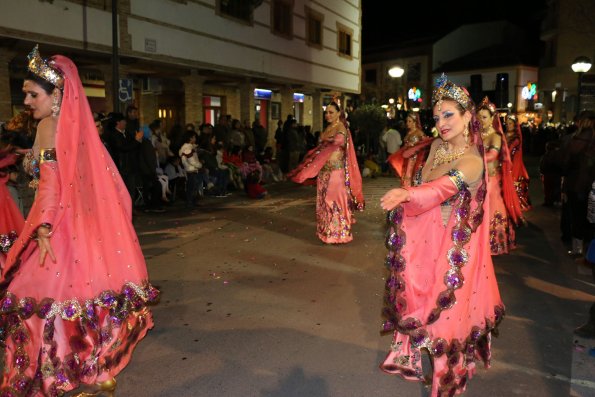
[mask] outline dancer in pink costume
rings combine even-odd
[[[28,72],[23,85],[26,103],[39,123],[32,156],[38,161],[39,179],[37,194],[21,235],[10,250],[0,284],[0,312],[5,332],[6,353],[1,387],[3,395],[57,396],[76,388],[82,397],[101,390],[111,394],[115,388],[115,377],[128,363],[136,345],[154,324],[147,304],[156,300],[159,293],[149,283],[144,258],[131,222],[131,204],[129,195],[115,166],[100,140],[75,64],[69,59],[57,54],[48,61],[41,58],[36,46],[29,56]]]
[[[467,382],[475,372],[475,360],[479,359],[489,366],[491,351],[491,336],[505,311],[500,298],[488,244],[488,224],[484,215],[487,180],[482,143],[472,101],[466,91],[447,80],[443,74],[432,96],[434,118],[440,135],[432,142],[427,159],[414,173],[412,187],[391,189],[381,199],[382,208],[389,211],[387,218],[389,228],[385,245],[390,249],[385,261],[390,273],[387,277],[383,332],[393,332],[393,340],[389,353],[380,368],[387,373],[398,374],[408,380],[424,382],[431,387],[431,396],[450,396],[464,392]]]
[[[509,115],[506,120],[507,129],[505,134],[512,164],[511,174],[515,190],[519,199],[519,203],[523,211],[527,211],[531,209],[531,201],[529,195],[529,183],[530,179],[523,160],[523,154],[522,135],[518,121],[515,115]]]
[[[410,175],[412,175],[412,170],[420,165],[417,161],[419,149],[423,149],[426,145],[420,145],[420,142],[430,140],[423,132],[419,115],[417,112],[409,112],[406,119],[407,133],[403,141],[403,147],[398,151],[389,157],[388,161],[393,167],[397,173],[401,178],[401,186],[406,187],[411,186],[411,182]],[[397,167],[395,162],[402,161],[402,165]],[[425,154],[421,153],[421,158],[423,158]],[[411,149],[415,147],[417,149]]]
[[[6,185],[10,176],[8,172],[3,172],[2,169],[16,163],[17,155],[8,151],[0,150],[0,269],[2,269],[6,258],[6,254],[23,228],[24,224],[24,218],[9,191]]]
[[[512,177],[512,165],[507,143],[501,125],[495,105],[485,97],[478,107],[477,116],[481,126],[481,135],[485,149],[488,175],[489,214],[490,234],[489,240],[492,255],[505,254],[516,247],[516,241],[514,228],[523,218],[519,198],[515,189]]]
[[[353,240],[352,226],[355,222],[353,210],[364,210],[364,200],[362,190],[362,182],[352,139],[339,105],[337,101],[333,101],[326,107],[325,116],[328,125],[321,135],[319,145],[307,153],[303,161],[289,176],[294,182],[304,183],[313,178],[317,178],[317,201],[316,206],[317,228],[317,235],[319,239],[328,244],[348,243]]]

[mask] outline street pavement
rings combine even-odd
[[[381,372],[378,367],[388,350],[392,337],[379,335],[386,270],[383,263],[385,222],[378,200],[386,190],[398,185],[396,178],[382,177],[365,180],[366,210],[358,214],[354,241],[346,246],[323,245],[315,236],[315,188],[299,186],[286,182],[270,186],[270,194],[265,200],[250,200],[239,192],[228,198],[207,198],[191,211],[176,203],[164,214],[141,214],[134,221],[147,260],[151,281],[162,290],[161,302],[153,308],[155,327],[138,346],[128,367],[118,377],[118,396],[199,397],[239,396],[276,397],[426,396],[424,387]],[[492,367],[487,371],[481,367],[467,388],[467,396],[595,396],[595,357],[588,355],[595,341],[573,337],[572,330],[586,321],[589,304],[595,300],[595,285],[588,269],[569,258],[559,238],[559,209],[542,207],[542,194],[534,158],[527,158],[532,178],[531,190],[534,207],[527,215],[528,225],[517,230],[518,248],[511,254],[494,258],[498,280],[507,313],[500,327],[500,336],[493,339]]]

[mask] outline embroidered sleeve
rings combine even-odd
[[[447,174],[452,182],[457,188],[460,191],[464,189],[467,186],[464,180],[464,174],[460,171],[456,169],[451,169],[451,170],[447,172]]]

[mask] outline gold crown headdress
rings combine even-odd
[[[485,96],[482,101],[479,107],[479,108],[483,108],[489,110],[491,114],[494,114],[496,111],[497,110],[495,105],[488,100],[490,99],[486,96]]]
[[[28,70],[34,74],[47,81],[51,83],[58,88],[62,89],[64,85],[64,78],[57,68],[52,67],[52,61],[48,62],[41,57],[38,48],[37,44],[28,56]]]
[[[336,103],[339,107],[339,110],[341,110],[341,100],[339,96],[337,95],[333,95],[331,102],[332,102]]]
[[[436,85],[432,97],[432,106],[439,102],[446,99],[454,100],[462,106],[466,110],[471,110],[473,106],[473,102],[465,89],[456,85],[452,81],[447,80],[447,76],[443,73],[436,81]]]

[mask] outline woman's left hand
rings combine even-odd
[[[49,255],[53,262],[56,263],[56,258],[50,243],[51,230],[45,227],[39,226],[37,234],[37,240],[40,252],[40,263],[39,261],[40,266],[43,266],[45,260],[47,255]]]
[[[401,203],[409,201],[409,191],[405,189],[400,188],[396,188],[389,191],[380,199],[381,207],[385,210],[389,211],[394,209]]]

